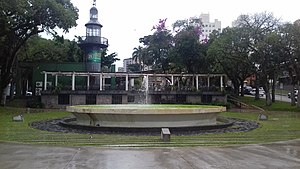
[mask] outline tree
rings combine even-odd
[[[300,58],[300,20],[296,20],[293,24],[288,23],[281,26],[280,33],[283,45],[282,49],[284,54],[283,55],[286,59],[284,64],[285,68],[289,73],[293,87],[292,91],[291,92],[292,96],[291,103],[293,105],[295,105],[294,89],[297,84],[299,90],[300,82],[300,62],[299,64]],[[298,100],[297,107],[300,107],[300,103]]]
[[[146,56],[144,60],[146,65],[149,66],[151,65],[153,69],[157,71],[164,72],[164,73],[168,70],[169,66],[169,59],[168,61],[169,52],[172,46],[172,36],[169,31],[159,31],[161,32],[156,32],[152,35],[146,37],[145,39],[149,40],[148,44],[144,43],[146,47],[145,46],[145,51],[144,51]]]
[[[119,58],[115,58],[117,57],[117,53],[116,52],[110,53],[112,54],[107,54],[107,50],[108,51],[106,48],[103,52],[102,50],[101,58],[101,62],[102,70],[108,69],[109,73],[111,68],[111,67],[114,62],[120,60]]]
[[[208,56],[214,60],[215,66],[214,70],[217,71],[219,69],[227,75],[232,81],[234,88],[234,93],[239,96],[239,88],[243,89],[244,81],[246,78],[253,74],[254,70],[253,69],[252,60],[249,54],[249,50],[248,46],[249,40],[248,35],[243,28],[236,28],[238,27],[230,28],[229,27],[224,29],[222,33],[216,37],[215,37],[208,50]],[[243,90],[241,90],[241,94],[243,97]]]
[[[172,59],[173,67],[177,68],[177,72],[196,73],[204,72],[208,70],[208,65],[206,57],[207,48],[207,44],[205,43],[200,43],[198,28],[197,28],[193,26],[189,26],[184,29],[181,29],[174,37],[174,44],[173,46],[171,56],[172,54]]]
[[[43,38],[39,36],[35,35],[28,39],[28,40],[22,47],[18,53],[17,57],[19,62],[29,62],[33,63],[50,62],[78,62],[83,60],[83,52],[80,48],[75,40],[72,41],[64,39],[60,40],[55,39],[53,40]]]
[[[132,58],[135,62],[139,64],[139,68],[137,69],[141,70],[145,70],[144,69],[145,55],[144,48],[140,46],[139,45],[136,49],[136,47],[133,49]],[[134,66],[134,70],[137,70],[136,66]]]
[[[144,49],[145,59],[144,57],[145,65],[150,66],[155,70],[160,72],[164,72],[164,73],[168,70],[169,66],[169,58],[168,58],[170,50],[172,47],[172,35],[169,30],[166,29],[165,25],[166,19],[162,19],[164,20],[159,20],[159,24],[153,27],[154,30],[155,28],[155,32],[151,35],[145,36],[142,38],[140,38],[140,43],[141,43],[145,46]]]
[[[76,26],[76,21],[78,18],[78,11],[69,0],[53,0],[49,1],[43,0],[2,0],[0,7],[0,62],[1,66],[0,85],[1,104],[5,105],[5,95],[4,90],[12,79],[12,69],[16,62],[17,54],[19,50],[31,36],[35,35],[41,32],[46,31],[53,32],[56,27],[60,28],[67,32],[71,27]]]
[[[279,25],[279,20],[274,17],[273,14],[264,12],[265,13],[260,13],[252,15],[241,15],[236,22],[237,26],[244,29],[249,36],[249,40],[248,47],[250,49],[249,54],[253,55],[253,63],[257,68],[255,72],[256,77],[260,82],[266,93],[266,105],[270,106],[272,104],[270,94],[270,86],[269,82],[270,76],[270,70],[275,68],[273,63],[273,65],[269,62],[274,55],[272,53],[267,55],[266,56],[267,52],[263,46],[267,46],[268,37],[271,33],[276,31]],[[267,49],[270,51],[271,49]],[[258,99],[258,97],[255,98]]]

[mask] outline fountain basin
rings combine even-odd
[[[196,127],[213,125],[217,125],[217,114],[221,112],[226,111],[226,108],[221,106],[193,105],[154,105],[156,104],[149,105],[123,104],[121,105],[88,105],[68,106],[66,110],[72,113],[76,118],[75,123],[79,125],[90,126],[108,127],[129,128],[158,128],[167,127],[171,128],[176,127]]]

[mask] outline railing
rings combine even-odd
[[[103,45],[108,46],[108,39],[104,37],[94,36],[81,36],[79,39],[79,43],[97,43]]]

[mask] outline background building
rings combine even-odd
[[[214,20],[214,22],[210,22],[210,15],[208,14],[202,14],[201,13],[200,18],[202,22],[202,30],[203,34],[204,35],[200,36],[200,40],[203,40],[209,38],[209,34],[213,32],[213,31],[217,31],[221,33],[221,21],[220,21],[217,19]]]
[[[125,72],[128,72],[128,65],[134,64],[133,63],[133,59],[131,58],[126,58],[128,59],[124,59],[123,62],[123,67]]]

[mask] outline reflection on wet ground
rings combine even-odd
[[[139,168],[148,169],[182,169],[194,169],[198,168],[213,169],[264,169],[296,169],[300,168],[300,139],[290,141],[273,143],[271,144],[251,145],[228,147],[201,147],[179,148],[111,148],[89,147],[64,147],[44,146],[8,143],[0,143],[0,159],[1,169],[33,169],[38,168],[65,169],[69,168],[92,169],[96,168],[111,169],[134,169]]]

